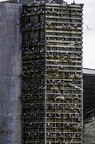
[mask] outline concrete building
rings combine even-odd
[[[83,115],[82,110],[82,97],[83,93],[82,82],[82,12],[83,4],[69,4],[65,3],[61,4],[50,2],[52,3],[47,3],[33,4],[23,5],[22,24],[22,46],[22,86],[23,108],[23,114],[22,118],[23,124],[23,142],[42,144],[59,144],[76,143],[81,144],[83,143],[82,132],[83,121],[82,119]]]
[[[75,143],[82,144],[83,142],[83,112],[82,114],[83,106],[83,91],[82,68],[82,24],[83,19],[82,16],[83,4],[76,4],[73,2],[72,4],[62,3],[60,0],[60,4],[52,2],[46,3],[41,2],[40,4],[36,3],[28,4],[23,5],[22,2],[18,3],[8,2],[0,3],[0,30],[1,34],[0,41],[0,68],[1,84],[0,89],[1,93],[0,102],[1,107],[0,118],[1,129],[0,138],[0,142],[6,144],[19,144],[24,143],[33,144],[37,143],[38,144],[77,144]]]
[[[94,105],[95,107],[95,69],[84,68],[83,71],[83,90],[84,88],[83,94],[84,98],[83,96],[83,103],[84,111],[84,115],[88,112],[86,111],[90,111],[88,110],[93,107]]]
[[[83,71],[83,90],[84,88],[83,95],[83,101],[84,117],[84,144],[94,144],[95,142],[95,69],[84,68]]]
[[[95,142],[95,71],[94,69],[84,68],[83,71],[83,90],[84,88],[83,95],[83,103],[84,119],[84,144],[90,144],[88,143],[94,144]]]
[[[88,143],[93,144],[95,143],[95,104],[93,107],[89,108],[89,111],[88,109],[84,115],[84,144],[90,144]]]

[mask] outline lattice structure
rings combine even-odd
[[[82,114],[82,96],[83,92],[82,85],[82,9],[83,5],[79,4],[70,4],[44,3],[37,4],[25,5],[23,7],[22,22],[23,26],[22,31],[23,38],[22,39],[22,92],[22,101],[23,105],[22,124],[23,139],[23,143],[40,144],[82,144]]]

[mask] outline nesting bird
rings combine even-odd
[[[74,0],[73,1],[72,5],[73,4],[76,4]]]
[[[34,1],[30,3],[32,4],[36,4],[37,3],[36,0],[32,0]]]
[[[83,90],[81,87],[77,86],[75,86],[75,90],[76,89],[84,91]]]
[[[53,3],[53,0],[49,0],[48,3]]]
[[[64,96],[59,96],[55,98],[55,100],[60,99],[64,100]]]

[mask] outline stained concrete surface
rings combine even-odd
[[[21,144],[21,99],[21,78],[19,77],[21,74],[21,40],[20,21],[20,16],[22,5],[18,4],[10,3],[0,3],[0,144]]]
[[[89,123],[85,124],[84,125],[84,143],[82,144],[95,144],[95,120],[91,120]]]

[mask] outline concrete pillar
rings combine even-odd
[[[22,5],[13,3],[0,3],[0,144],[21,144],[21,99],[21,77],[20,79],[21,71],[21,40],[20,21],[20,17],[21,9]]]

